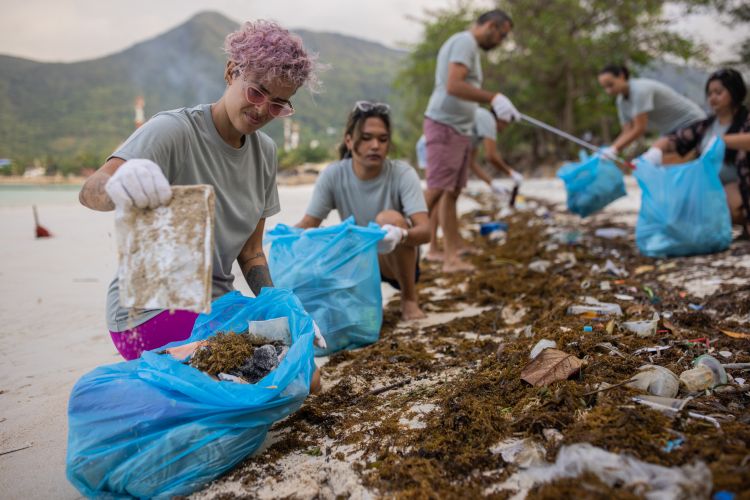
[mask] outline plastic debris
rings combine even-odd
[[[671,348],[671,346],[656,346],[652,347],[646,347],[638,349],[632,353],[635,355],[637,355],[645,352],[650,353],[657,353]]]
[[[503,460],[509,464],[513,464],[523,469],[544,464],[546,464],[545,456],[547,451],[542,445],[529,438],[522,439],[510,438],[490,448],[490,452],[495,455],[501,455]]]
[[[549,260],[536,260],[529,264],[528,268],[532,271],[540,273],[545,273],[549,268],[552,264]]]
[[[639,403],[648,405],[656,409],[662,409],[669,412],[676,412],[681,411],[692,398],[679,399],[652,395],[641,395],[633,398],[633,400]]]
[[[583,364],[583,361],[574,356],[557,349],[546,348],[524,368],[521,373],[521,379],[535,387],[544,386],[556,381],[565,380],[572,375],[578,372]]]
[[[586,325],[583,327],[583,331],[586,332],[592,332],[593,330],[592,326],[588,325]]]
[[[600,267],[598,264],[594,264],[591,269],[592,273],[597,273],[610,274],[619,277],[627,277],[628,273],[625,268],[617,267],[611,259],[607,259],[604,265],[604,267]]]
[[[653,336],[656,332],[659,319],[659,313],[654,313],[653,320],[624,322],[620,325],[628,331],[635,333],[639,337],[643,338]]]
[[[595,231],[595,236],[600,237],[607,239],[613,239],[625,237],[629,235],[631,232],[620,228],[600,228]]]
[[[635,297],[629,295],[621,294],[614,294],[614,297],[619,300],[627,301],[631,301],[635,300]]]
[[[504,222],[498,221],[493,221],[480,224],[480,234],[483,236],[488,236],[496,231],[500,231],[507,232],[508,228],[508,224]]]
[[[727,351],[719,351],[718,355],[719,354],[722,357],[726,359],[730,359],[733,355],[731,352]]]
[[[717,359],[709,355],[701,355],[694,362],[694,368],[682,372],[680,376],[680,381],[686,388],[689,392],[695,392],[713,388],[715,386],[727,383],[727,377],[725,369]]]
[[[673,372],[666,368],[661,366],[648,364],[640,367],[638,373],[632,377],[630,382],[626,384],[629,387],[644,391],[656,396],[671,398],[675,397],[679,391],[679,380]]]
[[[248,384],[248,381],[238,376],[224,373],[219,373],[217,377],[218,377],[218,380],[231,382],[244,384]]]
[[[663,448],[663,452],[669,453],[683,445],[685,441],[683,438],[677,438],[673,440],[669,440]]]
[[[649,265],[641,265],[643,266],[638,266],[634,271],[634,275],[638,275],[650,272],[656,269],[655,266]]]
[[[587,443],[580,443],[561,447],[555,463],[548,466],[534,467],[516,472],[504,482],[498,485],[484,490],[485,495],[508,490],[517,493],[511,499],[521,499],[526,497],[531,489],[538,484],[551,482],[563,478],[576,478],[588,473],[592,474],[609,486],[632,492],[637,496],[652,500],[671,498],[708,498],[712,488],[712,474],[707,465],[701,461],[679,467],[667,467],[648,463],[628,455],[609,452]]]
[[[608,291],[611,289],[611,285],[609,281],[601,281],[600,284],[600,289],[603,291]]]
[[[693,310],[698,311],[702,310],[704,307],[704,306],[696,304],[690,303],[688,306],[689,308]]]
[[[542,339],[533,347],[530,353],[530,359],[534,359],[544,350],[548,348],[556,349],[558,344],[554,341],[546,339]]]
[[[289,321],[287,317],[281,317],[262,321],[248,321],[248,333],[252,336],[258,337],[272,341],[277,341],[288,346],[292,344],[291,332],[289,325]]]
[[[567,310],[567,314],[572,315],[578,315],[586,313],[593,313],[597,315],[611,315],[622,316],[622,308],[617,304],[601,302],[594,298],[588,296],[583,298],[583,304],[579,304],[571,305]]]

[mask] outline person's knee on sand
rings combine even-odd
[[[409,226],[404,215],[399,212],[395,210],[384,210],[379,213],[376,217],[375,221],[378,225],[382,226],[388,224],[403,228],[408,230]]]
[[[401,296],[401,309],[403,319],[407,320],[420,319],[426,317],[420,307],[416,290],[417,272],[416,272],[418,256],[416,246],[400,244],[391,254],[380,255],[381,273],[385,278],[398,282]],[[379,213],[376,218],[376,222],[380,225],[389,224],[406,229],[410,227],[403,214],[394,210],[386,210]]]

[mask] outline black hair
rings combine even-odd
[[[748,117],[748,108],[744,105],[744,101],[747,96],[747,89],[742,76],[738,71],[730,68],[723,68],[712,73],[707,80],[705,87],[705,93],[708,94],[709,86],[712,81],[720,81],[729,93],[731,97],[734,113],[732,122],[726,133],[727,134],[738,133]],[[725,153],[725,161],[730,164],[734,164],[737,153],[735,149],[727,149]]]
[[[498,9],[493,10],[489,11],[482,14],[478,17],[476,22],[479,26],[491,21],[494,22],[500,27],[504,22],[508,22],[511,28],[513,27],[513,22],[511,18],[507,13],[502,10]]]
[[[345,139],[348,134],[354,139],[354,147],[356,148],[360,142],[361,130],[367,118],[374,117],[380,118],[384,123],[388,132],[389,140],[391,136],[391,127],[389,114],[376,107],[365,111],[360,110],[356,106],[349,115],[347,121],[344,133],[344,140],[339,146],[339,158],[343,159],[351,157],[351,152],[346,145]]]
[[[611,73],[613,75],[617,77],[624,76],[625,80],[628,80],[630,76],[630,72],[626,66],[622,64],[609,64],[600,70],[599,75],[607,73]]]

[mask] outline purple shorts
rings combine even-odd
[[[174,341],[184,340],[189,338],[198,315],[192,312],[179,310],[172,312],[165,310],[144,323],[131,329],[120,332],[109,331],[114,344],[119,352],[126,360],[138,359],[143,351],[155,349]]]
[[[459,133],[450,126],[437,122],[425,117],[423,124],[423,129],[426,141],[427,162],[426,177],[428,189],[451,191],[459,191],[466,185],[468,178],[469,159],[471,151],[471,138]]]

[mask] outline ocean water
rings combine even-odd
[[[78,203],[78,194],[80,190],[80,186],[76,185],[47,185],[43,186],[35,185],[0,185],[0,207],[19,207],[37,205],[37,206],[52,205],[66,205]]]

